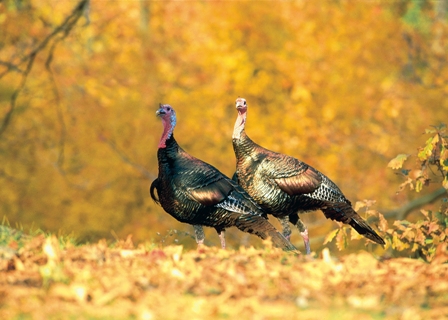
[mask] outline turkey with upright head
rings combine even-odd
[[[307,164],[289,156],[268,150],[253,142],[246,134],[245,127],[248,107],[245,99],[239,97],[235,102],[238,115],[235,123],[233,135],[233,145],[236,157],[236,171],[233,179],[261,206],[263,210],[279,219],[282,225],[284,236],[289,239],[291,232],[288,221],[297,226],[300,231],[304,241],[307,254],[311,252],[309,243],[308,230],[299,218],[298,213],[320,209],[327,218],[348,224],[365,237],[381,245],[385,244],[384,240],[354,211],[349,200],[345,197],[339,188],[326,176]]]
[[[193,224],[198,245],[203,243],[204,237],[202,226],[214,227],[220,236],[222,248],[225,248],[224,230],[229,227],[235,226],[242,231],[257,235],[264,240],[270,237],[274,245],[285,250],[297,250],[293,245],[268,222],[266,214],[248,195],[243,189],[212,166],[190,155],[179,146],[173,136],[173,131],[176,124],[176,113],[170,105],[161,105],[156,114],[163,122],[163,133],[158,146],[158,177],[151,183],[150,192],[152,199],[161,205],[165,211],[181,222]]]

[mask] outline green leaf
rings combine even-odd
[[[422,1],[418,0],[411,0],[408,8],[405,14],[403,15],[402,19],[404,23],[424,33],[428,33],[430,29],[431,23],[429,17],[427,16],[422,8]]]
[[[418,153],[418,158],[423,161],[424,160],[431,156],[434,146],[433,141],[434,137],[430,137],[426,142],[426,143],[425,147]]]
[[[436,134],[436,135],[432,137],[427,140],[426,145],[418,154],[418,156],[421,161],[423,161],[429,158],[433,153],[434,148],[436,148],[440,140],[440,138],[439,134]]]
[[[398,155],[388,163],[388,167],[392,168],[393,169],[398,169],[402,168],[404,161],[406,161],[409,156],[410,155],[404,154],[400,154]]]

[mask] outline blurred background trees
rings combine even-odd
[[[235,166],[231,136],[236,113],[233,102],[237,96],[246,98],[251,107],[247,131],[253,139],[268,148],[297,157],[331,177],[353,202],[366,199],[376,200],[376,209],[386,212],[404,206],[420,194],[396,191],[403,178],[387,168],[388,161],[400,153],[410,153],[425,142],[424,129],[448,121],[447,1],[356,2],[342,1],[313,3],[308,1],[266,2],[89,1],[7,0],[0,5],[0,213],[13,225],[32,226],[50,231],[74,232],[82,241],[132,234],[135,240],[171,241],[177,239],[187,245],[195,244],[188,227],[177,222],[151,201],[148,195],[149,184],[157,175],[156,151],[162,128],[154,113],[159,103],[169,103],[176,109],[179,119],[175,134],[180,145],[193,155],[212,164],[231,177]],[[336,226],[319,212],[306,215],[302,218],[313,230],[309,234],[323,236]],[[236,245],[249,239],[236,230],[229,233],[229,242]],[[212,232],[207,235],[207,244],[218,245],[217,236]],[[424,191],[430,193],[441,187],[430,183]],[[301,240],[295,231],[292,241],[300,245]],[[321,238],[312,249],[323,243]],[[251,236],[250,243],[259,243]]]

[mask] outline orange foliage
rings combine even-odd
[[[147,243],[135,247],[130,237],[108,246],[104,240],[91,244],[75,246],[69,242],[64,244],[56,237],[13,235],[19,243],[14,249],[2,247],[0,263],[0,289],[2,306],[0,316],[4,319],[51,319],[55,318],[106,319],[176,319],[180,314],[187,319],[255,318],[290,319],[444,319],[448,314],[448,269],[446,247],[436,254],[436,259],[430,264],[414,259],[402,258],[379,261],[370,254],[362,251],[357,254],[349,254],[339,259],[332,257],[326,248],[317,259],[308,259],[273,248],[260,250],[242,247],[238,250],[223,250],[216,248],[206,248],[200,252],[177,246],[157,248]],[[6,235],[11,230],[2,229]],[[9,247],[13,244],[6,240]]]
[[[165,233],[167,229],[191,230],[186,226],[177,223],[150,200],[147,187],[157,174],[156,150],[162,127],[153,114],[159,102],[173,104],[179,117],[175,134],[180,145],[192,154],[214,165],[228,175],[234,174],[234,157],[230,139],[236,113],[232,104],[237,96],[244,96],[251,106],[248,127],[251,137],[267,148],[292,155],[309,163],[333,179],[351,200],[376,199],[379,209],[401,205],[407,198],[395,198],[397,178],[386,169],[388,161],[398,153],[411,151],[426,126],[446,120],[448,88],[446,84],[446,25],[436,23],[423,35],[398,19],[403,9],[387,2],[331,2],[315,3],[307,1],[268,2],[156,2],[94,1],[68,35],[56,43],[51,62],[46,66],[51,45],[38,53],[9,123],[0,140],[0,213],[14,223],[37,226],[47,230],[75,231],[82,239],[109,237],[112,230],[121,237],[131,232],[137,240],[158,239],[157,232]],[[19,9],[12,0],[0,5],[0,28],[7,31],[0,36],[1,62],[9,62],[23,70],[22,58],[59,25],[72,10],[75,3],[32,0]],[[2,120],[9,110],[11,93],[20,85],[21,73],[0,63],[0,115]],[[305,222],[325,219],[319,213],[305,218]],[[217,236],[208,236],[207,241],[217,243]],[[235,242],[244,237],[241,233],[235,233]],[[327,231],[334,226],[329,221],[325,227]]]

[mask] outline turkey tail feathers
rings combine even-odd
[[[254,215],[245,214],[238,217],[236,221],[235,226],[242,231],[254,234],[265,240],[270,237],[272,242],[275,246],[284,250],[285,251],[294,251],[299,252],[295,246],[294,246],[280,233],[268,222],[268,220],[260,216]]]
[[[150,190],[150,194],[152,199],[158,204],[160,204],[160,202],[157,196],[155,195],[154,190],[156,190],[158,187],[158,179],[156,179],[151,183]]]
[[[239,184],[238,175],[237,176],[237,172],[236,170],[232,177],[232,181],[233,181],[238,184]]]
[[[276,230],[274,231],[270,231],[268,234],[269,237],[271,237],[271,240],[275,246],[284,250],[285,251],[293,251],[299,253],[299,250],[286,239],[281,233]]]
[[[360,234],[376,243],[381,244],[384,248],[385,242],[357,213],[356,215],[352,217],[349,223],[350,226],[352,227]]]
[[[327,218],[347,224],[354,228],[358,233],[374,242],[384,246],[385,244],[384,240],[372,229],[362,217],[358,215],[351,206],[347,203],[343,203],[331,203],[330,205],[326,204],[326,208],[321,209],[324,213]]]

